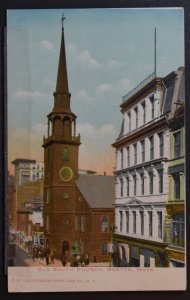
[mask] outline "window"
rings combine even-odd
[[[162,239],[162,212],[157,212],[158,216],[158,238]]]
[[[69,161],[70,159],[70,153],[69,149],[70,148],[64,147],[62,151],[62,157],[63,161]]]
[[[107,216],[103,216],[102,219],[102,232],[105,232],[103,233],[108,232],[108,217]]]
[[[134,146],[134,164],[137,164],[137,143],[135,143]]]
[[[152,237],[153,225],[153,215],[152,211],[149,211],[148,213],[148,217],[149,221],[148,219],[149,223],[149,236]]]
[[[47,162],[50,163],[51,161],[52,156],[51,153],[51,149],[49,147],[47,150]]]
[[[131,212],[133,213],[133,233],[136,234],[136,211]]]
[[[138,108],[136,107],[134,108],[135,116],[135,128],[139,127],[138,126]]]
[[[52,198],[52,192],[48,187],[47,191],[47,195],[46,202],[48,204],[51,202]]]
[[[159,193],[163,193],[163,170],[159,170],[158,172],[159,182]]]
[[[136,195],[136,186],[137,188],[136,183],[137,179],[135,174],[133,177],[134,185],[134,195]]]
[[[102,244],[102,255],[107,255],[107,244],[108,243],[104,242]]]
[[[76,231],[80,231],[81,229],[81,220],[80,216],[75,216],[75,229]]]
[[[123,149],[120,150],[121,156],[121,170],[123,167]]]
[[[48,233],[49,229],[49,215],[47,215],[46,218],[46,230]]]
[[[150,97],[151,109],[151,118],[154,119],[154,109],[155,111],[154,102],[154,95]]]
[[[127,147],[127,164],[129,168],[130,166],[130,149],[131,148]]]
[[[142,105],[143,115],[143,124],[145,124],[146,120],[146,113],[145,106],[145,102],[144,102],[140,105]]]
[[[126,211],[126,233],[129,233],[129,213],[130,212]]]
[[[141,235],[144,235],[144,211],[140,211],[139,214],[140,212],[140,225],[141,227],[140,226],[141,230]]]
[[[150,143],[150,160],[153,160],[154,158],[154,138],[152,135],[149,139]]]
[[[123,215],[122,211],[119,212],[120,216],[120,232],[124,231],[123,230]]]
[[[180,199],[180,175],[181,174],[177,173],[173,176],[174,184],[174,198],[176,199]]]
[[[153,194],[153,172],[150,172],[149,175],[149,193],[152,194]]]
[[[123,178],[120,178],[120,194],[122,198],[123,196]]]
[[[81,231],[84,232],[85,232],[85,217],[83,216],[81,216]]]
[[[174,158],[176,158],[180,157],[180,147],[181,139],[180,132],[178,132],[174,134]]]
[[[180,215],[176,215],[176,216],[172,218],[171,225],[171,244],[175,246],[182,247],[184,247],[184,236],[185,238],[184,229],[184,217],[181,213]]]
[[[131,130],[131,114],[132,113],[128,112],[128,123],[129,133]]]
[[[141,154],[142,162],[145,162],[145,140],[142,140],[141,143]]]
[[[159,135],[159,150],[160,156],[161,158],[164,154],[164,135],[162,131]]]
[[[144,195],[144,191],[145,183],[144,185],[145,182],[144,181],[145,177],[144,179],[144,174],[141,174],[141,195]]]
[[[129,191],[130,193],[129,188],[129,177],[126,178],[127,184],[127,196],[129,196]]]

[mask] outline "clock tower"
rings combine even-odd
[[[70,251],[70,248],[74,238],[74,231],[76,204],[75,203],[76,194],[75,181],[78,177],[78,153],[80,142],[80,136],[76,136],[76,115],[71,111],[70,104],[71,95],[69,91],[67,74],[66,59],[63,22],[65,18],[62,17],[61,43],[57,77],[56,89],[53,95],[54,97],[54,106],[52,111],[48,114],[47,135],[43,140],[44,156],[44,164],[45,168],[44,173],[44,220],[45,248],[49,253],[54,252],[56,256],[61,257]]]

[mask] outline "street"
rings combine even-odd
[[[28,258],[27,253],[27,252],[18,246],[16,246],[16,256],[14,258],[14,266],[25,266],[38,267],[44,265],[45,265],[45,260],[42,261],[38,260],[33,261],[32,259]]]

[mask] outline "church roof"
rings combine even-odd
[[[115,181],[114,176],[94,175],[79,175],[79,177],[77,181],[76,180],[76,184],[83,196],[90,206],[92,208],[113,208],[113,206],[115,195]]]

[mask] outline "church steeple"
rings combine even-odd
[[[54,111],[69,111],[70,113],[70,99],[71,95],[69,91],[68,82],[67,71],[66,56],[65,47],[64,32],[64,28],[63,23],[65,19],[65,18],[62,14],[62,16],[61,41],[60,51],[58,69],[57,77],[56,90],[54,93],[54,99],[55,97],[54,106]]]

